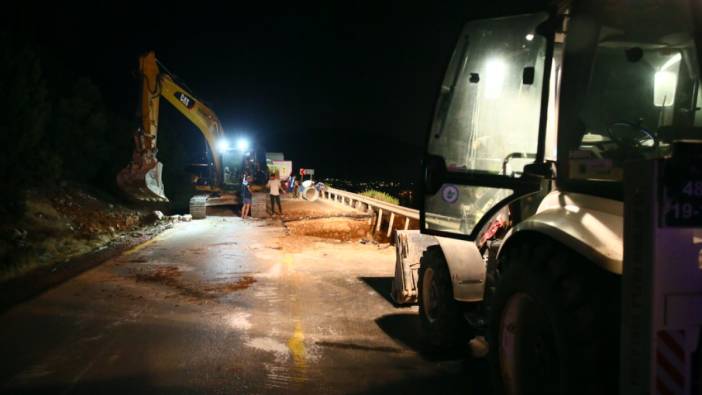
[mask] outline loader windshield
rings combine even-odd
[[[538,33],[541,25],[548,20],[548,14],[539,13],[472,21],[466,24],[446,73],[436,108],[427,148],[428,154],[440,158],[447,172],[458,177],[477,177],[481,180],[445,182],[437,190],[425,196],[424,225],[430,231],[445,232],[474,237],[481,223],[489,212],[516,193],[510,186],[524,173],[525,166],[535,160],[538,149],[540,118],[548,45],[546,37]],[[493,185],[494,179],[499,179],[498,185]]]
[[[606,1],[601,9],[586,16],[575,15],[565,50],[570,52],[571,60],[576,59],[590,67],[576,66],[579,82],[572,79],[566,83],[571,95],[578,95],[573,111],[562,110],[560,155],[565,155],[567,177],[573,180],[616,182],[622,181],[624,161],[668,156],[673,139],[702,138],[702,113],[699,108],[702,98],[698,60],[689,5],[685,0],[674,0],[665,2],[644,0],[634,8],[627,2]]]
[[[524,165],[533,161],[536,153],[546,45],[543,37],[534,34],[535,27],[545,19],[544,14],[472,22],[466,26],[462,40],[458,45],[446,75],[436,112],[428,147],[429,153],[441,156],[445,159],[450,172],[479,172],[512,176],[521,173]]]

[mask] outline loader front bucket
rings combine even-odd
[[[164,186],[162,180],[162,170],[163,166],[161,162],[156,162],[156,165],[140,165],[132,163],[118,173],[117,178],[117,183],[120,189],[130,198],[137,201],[154,202],[168,202],[164,192]]]

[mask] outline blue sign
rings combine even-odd
[[[459,198],[459,191],[457,186],[450,184],[444,184],[440,191],[443,201],[449,204],[453,204],[457,202]]]

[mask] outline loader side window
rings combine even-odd
[[[512,176],[521,173],[524,166],[532,161],[537,149],[537,144],[546,43],[544,38],[534,34],[534,27],[543,20],[543,15],[536,15],[529,18],[521,17],[472,22],[463,33],[467,44],[458,46],[457,53],[461,52],[460,66],[448,72],[457,73],[454,78],[447,78],[451,84],[444,83],[445,95],[437,109],[429,142],[429,153],[443,157],[450,171],[477,171]],[[524,75],[534,76],[525,81]]]
[[[702,138],[701,118],[699,109],[701,80],[695,31],[691,18],[690,2],[685,0],[653,1],[645,0],[637,7],[631,7],[624,2],[609,2],[605,10],[593,8],[587,17],[579,16],[573,19],[566,48],[571,45],[570,60],[571,72],[565,84],[570,87],[567,103],[561,102],[561,109],[569,114],[559,119],[559,180],[561,187],[619,198],[624,165],[628,161],[666,157],[671,153],[672,143],[677,140]]]
[[[444,80],[428,142],[429,155],[442,157],[448,172],[461,176],[469,173],[490,177],[497,176],[511,182],[522,174],[525,166],[535,160],[538,146],[540,114],[547,44],[546,39],[536,33],[537,27],[548,18],[545,13],[470,22],[465,28],[456,48]],[[483,218],[502,205],[515,194],[511,187],[497,187],[485,185],[466,185],[446,183],[434,194],[424,196],[424,229],[469,237],[473,237]]]

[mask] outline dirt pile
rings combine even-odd
[[[339,217],[334,217],[330,218],[324,218],[289,221],[284,223],[291,235],[312,236],[345,241],[364,238],[370,233],[370,221],[365,218]]]
[[[24,198],[25,209],[21,217],[12,223],[0,222],[0,281],[9,279],[38,267],[43,267],[68,260],[77,256],[106,247],[114,240],[141,236],[145,226],[156,221],[150,210],[135,210],[110,201],[108,197],[99,197],[99,193],[90,191],[77,185],[65,184],[51,188],[35,189],[26,192]]]
[[[371,229],[371,218],[369,214],[344,205],[322,200],[311,202],[299,199],[283,199],[283,206],[284,214],[281,218],[290,235],[309,236],[346,241],[367,238]]]

